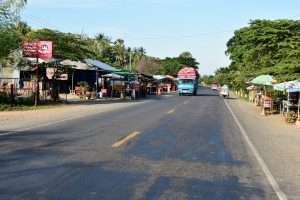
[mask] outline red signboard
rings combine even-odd
[[[24,57],[41,58],[52,58],[52,52],[53,46],[52,41],[25,41],[23,45],[23,55]]]
[[[23,56],[26,57],[37,57],[37,46],[35,41],[25,41],[23,45]]]

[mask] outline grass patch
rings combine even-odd
[[[0,112],[3,111],[22,111],[35,110],[46,109],[59,107],[60,106],[56,104],[54,105],[41,105],[37,106],[31,105],[16,105],[4,104],[0,104]]]

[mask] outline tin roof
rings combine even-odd
[[[86,63],[96,67],[100,70],[107,71],[113,71],[111,72],[117,71],[121,71],[109,65],[97,60],[89,59],[84,59],[84,60]]]

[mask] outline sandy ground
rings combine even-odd
[[[143,103],[127,100],[122,100],[118,99],[112,100],[108,99],[102,100],[94,100],[78,102],[71,102],[70,104],[55,106],[52,108],[24,111],[10,111],[0,112],[0,134],[12,131],[22,130],[28,128],[41,125],[50,123],[54,123],[58,121],[66,120],[80,117],[94,113],[108,111],[114,109],[118,109],[127,106],[133,105],[133,103]]]

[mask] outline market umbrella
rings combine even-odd
[[[254,84],[265,85],[272,86],[274,81],[273,78],[273,76],[269,75],[261,75],[251,80],[250,82]]]
[[[264,91],[266,97],[266,87],[264,86],[273,86],[273,82],[275,82],[277,81],[273,79],[273,76],[269,75],[261,75],[251,80],[250,82],[254,84],[263,85],[264,87]]]

